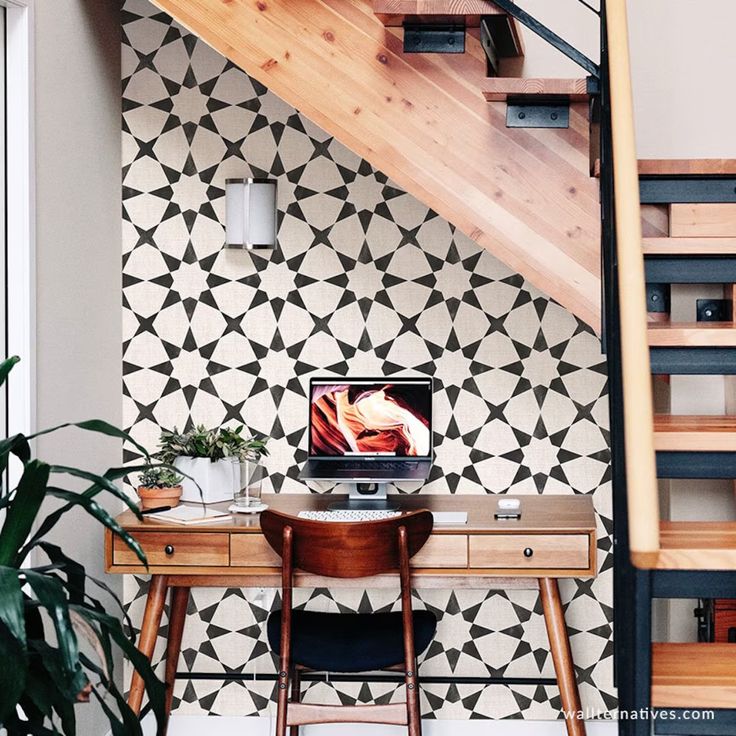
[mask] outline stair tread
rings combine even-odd
[[[736,159],[639,159],[638,164],[639,176],[727,176],[736,175]],[[596,177],[600,176],[600,160],[596,159],[593,172]]]
[[[696,451],[709,452],[736,451],[736,416],[692,415],[671,415],[657,414],[654,418],[654,438],[655,450],[662,451]]]
[[[466,15],[507,14],[490,0],[373,0],[372,5],[375,14],[419,15]]]
[[[483,81],[481,91],[487,101],[504,101],[509,97],[523,97],[527,96],[550,97],[563,97],[575,101],[584,101],[589,99],[587,88],[587,82],[586,78],[574,79],[544,78],[520,78],[490,77]]]
[[[650,347],[736,347],[736,324],[732,322],[653,322],[648,324],[648,338]]]
[[[632,552],[632,560],[637,567],[648,569],[724,570],[736,570],[736,522],[727,522],[679,521],[675,522],[663,521],[660,525],[660,550],[656,552]]]
[[[654,643],[652,647],[652,706],[663,708],[705,708],[732,707],[736,699],[736,647],[732,644],[704,643]]]
[[[736,238],[671,237],[652,237],[643,239],[643,255],[736,255]]]

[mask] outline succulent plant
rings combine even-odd
[[[243,436],[243,425],[233,428],[224,427],[208,429],[202,425],[197,425],[186,431],[180,433],[176,427],[172,430],[162,429],[157,456],[163,463],[173,463],[177,457],[184,456],[199,458],[207,458],[213,461],[231,457],[242,459],[258,459],[269,454],[267,447],[268,438],[260,438]]]
[[[183,477],[167,467],[154,466],[141,473],[139,477],[139,485],[148,488],[172,488],[180,485],[183,479]]]

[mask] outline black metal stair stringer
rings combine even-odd
[[[600,78],[600,66],[575,47],[518,5],[512,0],[493,0],[497,6],[556,48],[562,53],[585,70],[595,78]],[[587,7],[597,13],[594,8],[586,3],[582,3]]]

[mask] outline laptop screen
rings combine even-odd
[[[310,383],[310,414],[309,455],[315,457],[339,457],[384,456],[394,458],[431,458],[431,425],[432,383],[430,378],[404,379],[331,379],[313,379]]]

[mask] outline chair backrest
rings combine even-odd
[[[285,531],[290,529],[291,549],[291,566],[313,574],[337,578],[360,578],[399,570],[401,564],[400,529],[404,527],[409,558],[418,552],[428,540],[433,526],[433,517],[429,511],[424,510],[386,519],[362,522],[329,522],[304,519],[266,509],[261,515],[261,528],[270,546],[283,558]]]

